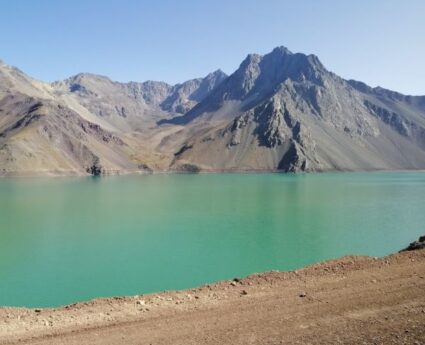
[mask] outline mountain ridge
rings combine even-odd
[[[60,174],[70,170],[74,174],[98,174],[161,171],[243,171],[274,170],[290,172],[309,171],[419,169],[425,169],[425,96],[410,96],[379,87],[373,88],[360,81],[346,80],[327,70],[316,55],[295,53],[281,45],[265,55],[249,54],[229,77],[219,69],[202,78],[197,78],[173,85],[156,81],[120,83],[96,74],[81,73],[61,81],[44,83],[31,78],[18,69],[0,63],[0,175],[35,173],[28,166],[37,166],[36,173],[43,174],[47,171]],[[42,128],[54,128],[46,138]],[[36,111],[29,109],[38,102],[42,104]]]

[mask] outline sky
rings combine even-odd
[[[328,69],[345,78],[361,80],[372,86],[381,86],[407,94],[425,95],[425,0],[259,0],[104,0],[0,0],[0,59],[19,68],[31,76],[44,81],[60,80],[81,72],[88,72],[110,76],[112,80],[125,81],[162,80],[173,84],[205,75],[219,68],[229,74],[235,70],[248,53],[264,54],[281,45],[288,47],[291,51],[317,55]]]

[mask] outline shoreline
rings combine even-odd
[[[340,337],[341,326],[347,322],[347,317],[339,314],[352,315],[348,319],[355,324],[359,320],[370,322],[371,315],[379,314],[379,319],[390,313],[396,323],[391,325],[392,330],[400,328],[399,336],[407,337],[404,343],[411,344],[425,339],[425,249],[401,252],[380,258],[357,256],[348,256],[314,264],[298,270],[286,272],[274,271],[256,274],[243,278],[209,284],[190,289],[124,297],[104,298],[73,304],[58,308],[26,308],[0,307],[0,343],[5,344],[55,344],[55,341],[67,344],[85,343],[96,344],[127,344],[129,339],[120,337],[127,335],[136,339],[150,339],[157,344],[184,343],[163,338],[169,332],[179,333],[184,325],[188,327],[185,339],[192,339],[196,343],[202,339],[202,344],[222,343],[243,344],[253,337],[253,333],[243,329],[247,324],[256,329],[253,344],[262,344],[266,336],[267,325],[285,319],[289,324],[294,323],[293,327],[273,328],[276,334],[272,340],[284,339],[288,336],[308,339],[311,328],[317,329],[314,339],[319,340],[321,333],[324,345],[328,334]],[[226,341],[220,337],[227,332],[227,324],[235,322],[237,341]],[[372,327],[362,331],[387,340],[401,339]],[[206,329],[203,334],[191,333],[192,327],[200,321]],[[98,342],[96,334],[111,334],[111,342]],[[310,314],[317,308],[317,314],[309,322]],[[319,331],[319,325],[327,325],[323,334]],[[414,314],[404,315],[408,306]],[[335,325],[324,322],[329,318],[333,319]],[[355,336],[354,329],[352,334],[348,331],[345,335]],[[368,310],[376,304],[375,311]],[[260,329],[263,321],[264,332]],[[300,327],[307,322],[306,328]],[[243,323],[237,322],[242,317]],[[216,323],[211,326],[211,319]],[[151,329],[156,325],[157,331]],[[247,304],[253,307],[246,309]]]
[[[102,174],[98,176],[94,176],[90,174],[80,174],[75,172],[71,173],[46,172],[40,173],[36,173],[28,172],[12,174],[0,174],[0,179],[6,179],[45,178],[85,178],[89,177],[98,178],[102,178],[126,176],[142,176],[165,175],[204,175],[239,174],[244,175],[259,174],[257,175],[266,174],[301,175],[339,174],[342,173],[354,174],[359,173],[406,173],[425,172],[425,169],[393,169],[395,170],[383,169],[357,170],[334,170],[312,171],[288,172],[281,170],[264,170],[261,169],[257,170],[202,170],[194,172],[190,171],[167,170],[163,171],[158,170],[148,171],[119,171],[112,173]]]

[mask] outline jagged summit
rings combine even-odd
[[[271,53],[273,54],[276,53],[288,55],[292,55],[293,54],[287,47],[283,46],[278,46],[273,49]]]
[[[226,78],[227,76],[227,74],[220,69],[218,69],[210,73],[205,77],[207,78],[211,78],[213,77],[218,78],[216,77],[221,78]]]
[[[211,113],[223,106],[224,102],[231,101],[235,101],[244,103],[244,107],[248,108],[265,97],[270,97],[275,93],[286,83],[300,83],[323,86],[323,79],[330,74],[315,55],[307,55],[300,53],[293,53],[283,46],[275,48],[272,52],[264,55],[254,54],[249,54],[242,62],[237,70],[221,83],[221,85],[202,102],[200,103],[183,116],[171,119],[161,120],[159,124],[171,123],[176,124],[186,124],[195,119],[203,113]]]

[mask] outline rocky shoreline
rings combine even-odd
[[[409,244],[410,245],[401,251],[401,252],[405,251],[409,251],[423,249],[425,248],[425,236],[420,236],[418,240],[413,242]]]

